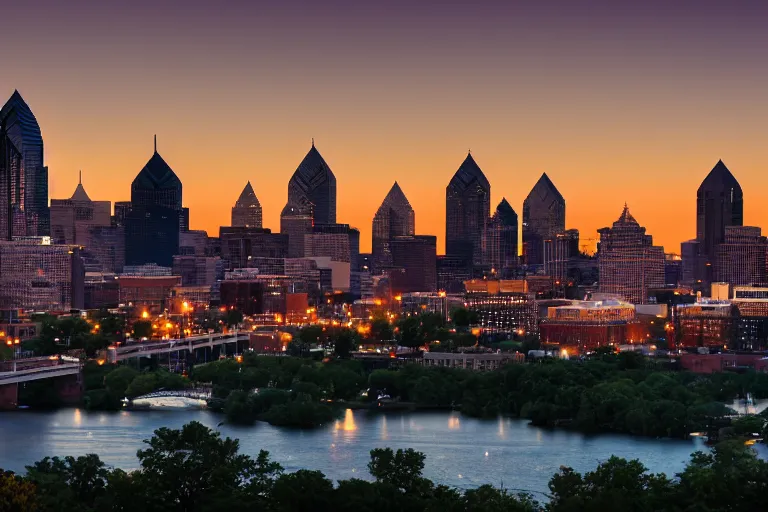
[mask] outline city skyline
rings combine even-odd
[[[594,238],[626,200],[666,252],[680,252],[679,244],[696,236],[693,208],[697,187],[718,159],[722,159],[745,190],[745,225],[768,225],[755,193],[765,186],[764,120],[768,112],[760,97],[766,77],[758,63],[768,42],[762,30],[767,8],[740,2],[738,8],[708,2],[668,5],[657,1],[631,7],[596,2],[589,7],[500,6],[486,2],[471,6],[402,3],[354,8],[341,1],[318,7],[302,1],[256,9],[240,2],[218,9],[198,2],[153,4],[141,1],[119,8],[105,6],[84,11],[81,6],[43,2],[43,35],[13,58],[17,71],[0,77],[2,98],[18,88],[38,119],[45,139],[51,198],[70,197],[80,168],[90,196],[97,200],[127,201],[130,184],[157,132],[159,148],[185,184],[185,206],[191,207],[191,227],[213,233],[226,222],[245,181],[251,181],[264,209],[264,226],[276,231],[286,199],[285,185],[313,136],[339,181],[337,220],[361,228],[362,250],[370,249],[370,224],[381,196],[396,179],[407,192],[420,221],[419,232],[438,236],[438,252],[444,253],[444,186],[470,147],[493,186],[491,205],[506,197],[517,213],[538,176],[546,171],[568,202],[567,228],[578,228],[583,239]],[[9,46],[18,41],[35,5],[17,4],[3,12],[9,23],[0,40]],[[200,152],[199,119],[223,119],[205,138],[217,151]],[[211,200],[210,172],[216,176],[216,196]],[[454,38],[459,27],[472,37]],[[308,20],[323,19],[322,31]]]

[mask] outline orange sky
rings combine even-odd
[[[229,222],[230,208],[248,179],[264,207],[264,224],[277,232],[289,178],[308,149],[312,138],[338,178],[338,219],[361,229],[361,250],[370,250],[371,217],[396,179],[415,208],[417,233],[438,235],[440,252],[444,245],[445,187],[469,148],[491,182],[493,204],[505,196],[522,218],[522,200],[545,170],[567,200],[567,227],[580,229],[582,238],[597,238],[596,229],[617,219],[626,200],[634,216],[667,252],[679,252],[679,243],[695,235],[695,191],[706,174],[721,157],[745,190],[745,224],[768,226],[768,214],[759,197],[768,184],[766,122],[768,118],[765,17],[675,16],[648,19],[617,11],[610,17],[549,16],[543,12],[491,11],[424,11],[405,18],[396,12],[344,12],[347,19],[308,10],[297,20],[288,10],[257,14],[244,4],[219,11],[200,1],[184,16],[140,1],[128,12],[114,12],[105,6],[84,15],[52,3],[43,23],[49,28],[15,52],[13,71],[0,74],[0,95],[9,96],[18,87],[39,120],[45,141],[51,198],[68,197],[75,188],[79,168],[91,199],[128,200],[132,179],[152,154],[152,135],[157,133],[159,151],[184,183],[184,205],[191,208],[191,228],[215,232]],[[9,14],[12,29],[0,33],[0,46],[18,43],[30,14],[22,4]]]

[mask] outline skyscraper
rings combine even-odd
[[[518,215],[504,197],[487,223],[483,240],[483,262],[491,267],[499,276],[506,277],[510,270],[517,266],[518,258]]]
[[[397,236],[389,240],[391,253],[393,261],[393,265],[388,272],[389,274],[391,291],[395,294],[418,292],[431,292],[436,291],[437,283],[436,260],[436,236],[419,235],[417,236]]]
[[[469,153],[446,187],[446,256],[461,259],[468,265],[477,265],[482,263],[482,240],[490,214],[490,197],[491,187],[489,182],[472,156]]]
[[[60,244],[73,244],[85,246],[90,249],[89,229],[96,226],[107,227],[111,226],[111,201],[92,201],[84,189],[81,179],[72,195],[69,199],[51,199],[50,213],[51,231],[51,237],[54,242]]]
[[[336,220],[336,178],[328,165],[315,147],[314,140],[311,148],[298,167],[289,181],[288,188],[288,204],[292,204],[309,212],[315,224],[334,224]]]
[[[280,233],[288,236],[288,258],[303,258],[305,251],[305,235],[312,232],[313,222],[310,207],[302,207],[296,204],[288,202],[281,213],[280,222]]]
[[[182,183],[170,167],[159,154],[155,143],[155,153],[134,179],[131,188],[131,208],[125,219],[126,247],[126,265],[140,265],[148,263],[155,263],[161,266],[171,267],[174,255],[179,251],[179,233],[182,221]]]
[[[262,228],[262,208],[249,180],[232,209],[231,222],[231,227],[249,227]]]
[[[626,204],[620,217],[610,228],[606,227],[599,230],[600,238],[598,249],[599,273],[599,292],[613,294],[633,303],[646,303],[648,299],[648,290],[654,288],[662,288],[664,284],[665,257],[662,247],[653,245],[652,236],[647,234],[630,213]]]
[[[716,247],[716,256],[714,264],[714,277],[716,281],[729,283],[731,287],[739,285],[764,285],[766,281],[766,253],[768,249],[768,244],[759,227],[743,226],[726,226],[724,232],[724,240]]]
[[[394,237],[415,236],[415,213],[408,200],[396,181],[374,216],[372,227],[372,250],[374,267],[377,273],[381,269],[392,265],[392,253],[390,243]]]
[[[540,265],[544,263],[543,252],[543,245],[545,240],[552,239],[558,234],[565,230],[565,219],[566,205],[564,199],[546,173],[543,173],[523,203],[523,221],[522,225],[523,257],[527,265]]]
[[[742,190],[738,182],[720,159],[701,184],[697,192],[697,206],[696,239],[702,244],[701,253],[707,263],[714,264],[717,254],[717,245],[724,241],[726,226],[743,226],[743,197]]]
[[[48,202],[48,169],[44,164],[43,141],[39,125],[34,115],[18,91],[15,91],[0,111],[0,228],[2,232],[0,238],[9,239],[13,236],[45,236],[50,234]]]

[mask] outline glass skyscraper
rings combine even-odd
[[[377,272],[392,265],[393,259],[391,245],[391,241],[394,237],[415,236],[415,213],[408,200],[396,181],[374,216],[372,227],[372,251],[374,268]]]
[[[730,226],[743,226],[743,197],[742,190],[738,182],[720,159],[701,184],[697,192],[697,220],[696,224],[697,232],[696,238],[701,244],[701,253],[707,259],[707,263],[714,264],[717,256],[717,245],[723,242],[725,237],[725,227]]]
[[[450,181],[446,189],[446,256],[463,260],[468,265],[478,265],[482,263],[482,240],[490,214],[490,184],[470,153],[466,158]]]
[[[537,182],[523,203],[523,220],[522,227],[523,255],[526,265],[542,265],[544,261],[544,241],[554,237],[565,230],[565,213],[566,209],[565,200],[545,172]]]
[[[174,255],[179,252],[179,234],[182,215],[182,183],[171,168],[158,153],[156,147],[154,154],[133,181],[131,188],[131,207],[125,218],[126,252],[126,265],[142,265],[148,263],[155,263],[161,266],[171,267]]]
[[[288,204],[292,204],[309,211],[315,224],[334,224],[336,220],[336,178],[328,165],[315,147],[313,142],[312,147],[299,165],[289,181],[288,188]]]
[[[508,278],[511,270],[517,266],[518,258],[518,215],[504,197],[492,215],[486,227],[483,243],[483,256],[484,264],[490,266],[497,275]]]
[[[48,169],[44,164],[43,141],[39,125],[34,115],[18,91],[14,91],[11,97],[0,110],[0,227],[2,239],[9,239],[13,236],[46,236],[50,234],[50,222],[48,204]]]

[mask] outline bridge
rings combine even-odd
[[[121,345],[114,345],[109,347],[107,357],[108,361],[113,364],[123,360],[140,357],[150,357],[154,355],[185,351],[192,352],[197,349],[206,348],[211,348],[237,342],[249,342],[250,336],[249,332],[240,333],[236,332],[224,334],[219,333],[194,336],[178,339],[132,343]]]
[[[0,409],[14,409],[18,403],[19,387],[28,382],[46,379],[60,378],[55,388],[61,399],[67,402],[75,402],[79,399],[82,392],[80,374],[82,365],[78,359],[64,356],[58,358],[32,358],[3,362],[0,366]]]
[[[130,400],[133,401],[147,399],[170,397],[175,398],[186,398],[198,400],[209,400],[212,396],[212,388],[189,388],[191,389],[169,390],[160,390],[133,398]]]

